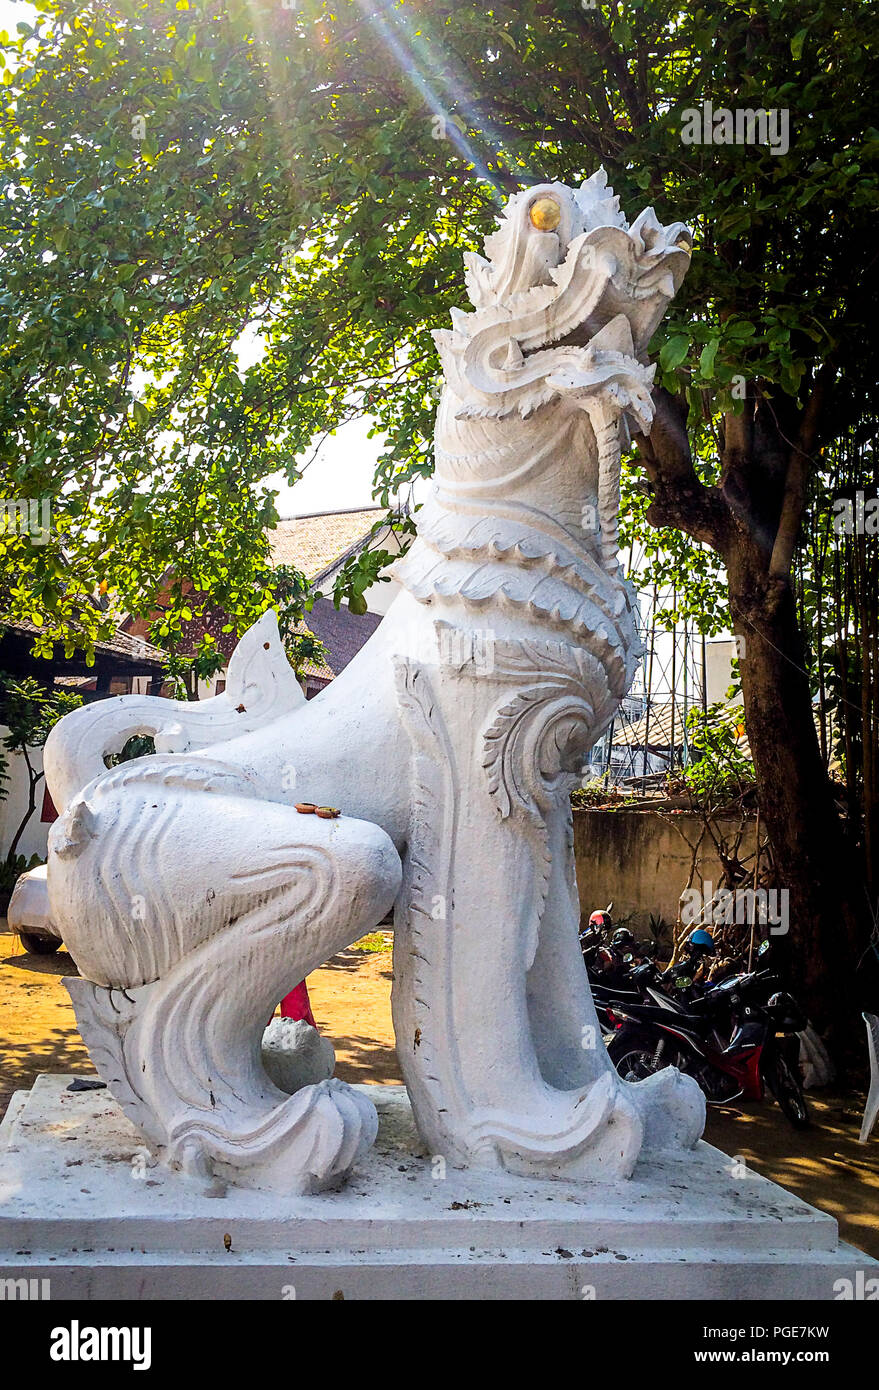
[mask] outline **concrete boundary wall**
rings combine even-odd
[[[582,913],[586,916],[614,901],[614,920],[633,914],[632,929],[647,929],[651,912],[671,924],[677,916],[680,894],[687,884],[691,852],[670,820],[645,811],[574,809],[574,841],[577,883]],[[701,845],[693,887],[701,887],[701,880],[710,880],[716,887],[722,872],[711,838],[706,835]],[[700,831],[700,818],[686,811],[673,816],[690,842],[695,843]],[[755,825],[753,819],[746,826],[739,853],[743,856],[754,853]],[[732,836],[739,822],[731,819],[718,822],[722,834]]]

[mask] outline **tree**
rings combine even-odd
[[[281,640],[291,664],[299,676],[307,663],[319,664],[327,659],[329,653],[326,647],[305,624],[302,615],[314,606],[306,577],[292,566],[278,565],[272,573],[272,582]]]
[[[43,771],[34,767],[30,754],[33,749],[43,747],[54,724],[66,713],[82,705],[82,697],[76,694],[48,689],[34,678],[19,678],[0,672],[0,723],[6,726],[7,731],[0,741],[5,752],[17,754],[23,759],[28,779],[28,796],[26,809],[11,837],[4,862],[0,863],[0,884],[11,889],[15,880],[27,866],[25,859],[18,854],[18,846],[27,825],[36,808],[37,790],[44,777]],[[6,797],[9,789],[2,784],[9,778],[7,759],[3,758],[0,774],[0,797]]]
[[[226,658],[209,634],[205,634],[195,652],[188,653],[179,651],[175,643],[166,660],[165,667],[167,678],[173,685],[176,699],[198,700],[199,683],[203,680],[210,681],[226,663]]]
[[[3,211],[5,338],[0,344],[2,455],[23,496],[51,494],[57,520],[51,544],[16,552],[22,574],[10,601],[67,631],[98,576],[128,608],[147,605],[158,562],[172,562],[242,617],[272,599],[259,535],[273,508],[262,482],[279,467],[295,477],[295,461],[311,441],[362,411],[388,436],[376,481],[380,500],[429,470],[437,364],[429,333],[463,297],[461,257],[489,228],[501,196],[540,176],[576,182],[602,163],[630,213],[652,201],[660,218],[689,220],[696,236],[691,273],[650,351],[659,357],[656,428],[632,458],[631,525],[647,525],[705,596],[723,565],[731,624],[743,644],[742,695],[760,800],[780,879],[791,891],[791,959],[808,1005],[820,1018],[849,1007],[848,979],[864,932],[863,870],[843,832],[814,727],[807,654],[793,580],[822,449],[873,417],[878,133],[871,122],[877,10],[872,0],[706,0],[698,6],[661,0],[583,6],[579,0],[524,0],[486,5],[398,0],[300,4],[127,0],[102,5],[40,0],[44,21],[20,40],[21,66],[9,77],[0,151],[10,184]],[[727,125],[705,118],[707,101],[715,112],[777,112],[764,143],[719,143]],[[234,351],[243,331],[259,334],[259,359],[242,369]],[[344,589],[382,558],[365,556],[340,580]],[[692,144],[697,112],[709,142]]]
[[[879,625],[879,466],[875,446],[876,421],[866,420],[823,452],[811,481],[810,502],[794,569],[799,627],[806,639],[808,665],[817,702],[821,754],[844,784],[845,813],[853,833],[862,839],[868,891],[875,916],[879,910],[879,646],[876,636]]]

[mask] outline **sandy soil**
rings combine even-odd
[[[314,1016],[319,1029],[332,1039],[337,1058],[336,1073],[342,1080],[368,1084],[403,1082],[397,1059],[391,1015],[390,994],[393,976],[391,950],[367,953],[351,949],[338,955],[308,978],[307,983]]]
[[[879,1134],[865,1147],[856,1143],[865,1097],[826,1091],[809,1095],[814,1125],[804,1133],[793,1130],[773,1102],[710,1110],[705,1139],[838,1218],[842,1238],[879,1259]],[[0,1115],[14,1090],[28,1088],[40,1072],[94,1073],[77,1031],[71,1004],[60,979],[76,971],[71,959],[64,950],[51,957],[24,954],[16,938],[0,932]],[[348,949],[310,977],[308,983],[315,1019],[337,1048],[337,1075],[350,1082],[376,1083],[401,1081],[394,1045],[390,1006],[392,964],[390,951],[366,952]]]

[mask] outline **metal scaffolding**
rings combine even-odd
[[[589,764],[584,770],[584,781],[600,779],[608,786],[635,787],[661,781],[665,774],[689,762],[688,714],[695,707],[707,710],[706,640],[686,618],[667,627],[660,615],[678,613],[677,590],[654,585],[639,590],[639,633],[644,653],[631,690],[622,703],[608,731],[592,751]]]

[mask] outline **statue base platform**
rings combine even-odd
[[[836,1281],[879,1268],[866,1254],[838,1242],[837,1222],[703,1142],[686,1158],[652,1160],[638,1166],[632,1181],[607,1185],[524,1179],[499,1171],[456,1170],[423,1153],[404,1087],[362,1087],[380,1111],[378,1143],[341,1191],[294,1198],[199,1182],[156,1166],[107,1090],[69,1092],[70,1076],[43,1075],[30,1092],[16,1093],[0,1131],[0,1279],[49,1280],[52,1300],[71,1299],[639,1299],[833,1300]]]

